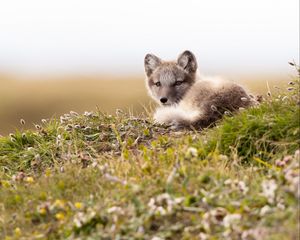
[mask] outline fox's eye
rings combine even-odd
[[[183,82],[184,81],[176,81],[174,85],[177,86],[181,85]]]
[[[158,88],[159,86],[160,88],[161,84],[160,82],[156,82],[155,84]]]

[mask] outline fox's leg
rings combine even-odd
[[[197,119],[200,116],[199,111],[188,111],[183,109],[176,106],[175,107],[171,106],[172,107],[162,107],[157,109],[154,115],[154,118],[155,122],[162,124],[170,125],[172,128],[177,129],[182,128],[189,127],[194,124]]]

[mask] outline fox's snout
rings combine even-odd
[[[164,104],[167,103],[168,99],[169,98],[163,97],[161,99],[160,97],[160,102]]]

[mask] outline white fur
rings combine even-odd
[[[175,106],[161,107],[157,109],[154,115],[154,118],[155,122],[162,124],[166,124],[177,125],[191,123],[195,121],[200,116],[200,112],[196,110],[186,109],[183,108],[179,105]]]
[[[203,81],[211,83],[211,85],[215,87],[216,89],[223,86],[224,84],[225,83],[229,81],[219,76],[211,76],[200,74],[202,75],[198,74],[197,77],[197,81]]]
[[[177,126],[182,124],[184,125],[188,125],[194,122],[198,119],[200,119],[202,115],[200,110],[198,109],[193,109],[193,105],[192,107],[189,102],[183,101],[181,101],[178,105],[172,106],[165,106],[157,108],[154,117],[155,122],[162,124],[174,125]],[[207,81],[211,83],[216,89],[222,87],[224,83],[224,79],[218,76],[209,76],[199,75],[198,73],[196,81]],[[151,88],[150,90],[148,86],[147,87],[149,95],[156,99],[152,94]]]

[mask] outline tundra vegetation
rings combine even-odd
[[[297,239],[299,231],[299,159],[300,155],[299,96],[299,75],[288,83],[284,89],[271,89],[259,106],[242,110],[237,114],[227,115],[212,128],[199,131],[194,130],[172,131],[166,126],[155,124],[147,114],[136,117],[119,110],[112,116],[98,110],[81,114],[71,112],[56,119],[43,119],[40,123],[35,125],[36,130],[21,130],[26,120],[20,120],[20,130],[8,136],[0,137],[0,239],[7,239],[196,239]]]

